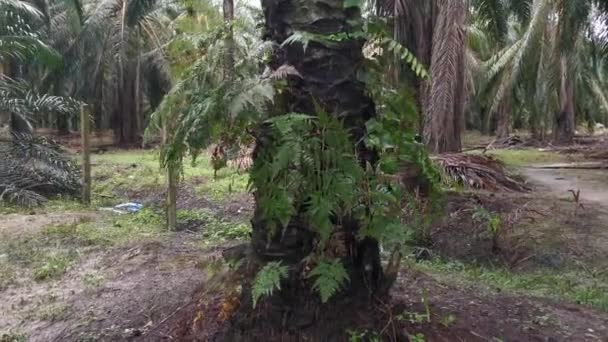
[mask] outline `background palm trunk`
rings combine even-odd
[[[11,117],[10,113],[0,111],[0,141],[11,141]],[[0,63],[0,76],[3,77],[8,74],[8,65]]]
[[[502,99],[497,111],[497,115],[496,138],[500,139],[509,137],[511,130],[511,99],[509,94],[505,94],[504,98]]]
[[[431,78],[430,90],[427,95],[425,114],[424,135],[429,150],[435,153],[453,152],[461,150],[461,134],[464,127],[465,79],[465,59],[466,43],[464,26],[467,12],[467,0],[437,0],[438,12],[433,29],[433,41],[430,70]]]
[[[225,77],[228,79],[232,79],[234,75],[234,62],[235,64],[234,49],[233,30],[232,25],[234,18],[234,0],[223,0],[223,9],[224,21],[228,26],[228,30],[226,38],[226,50],[224,64]]]
[[[366,95],[365,85],[357,79],[357,72],[363,61],[362,48],[364,41],[352,39],[346,39],[330,47],[312,41],[305,51],[300,43],[284,45],[275,52],[270,66],[274,69],[286,64],[294,66],[302,76],[289,79],[287,90],[281,93],[273,108],[273,115],[284,115],[290,113],[304,113],[312,115],[316,113],[315,102],[329,114],[342,120],[345,127],[351,134],[353,146],[365,135],[365,122],[376,115],[374,102]],[[263,6],[266,22],[265,38],[276,42],[280,45],[296,30],[328,35],[347,32],[350,28],[347,23],[360,18],[360,12],[352,8],[344,10],[344,0],[326,0],[322,2],[307,2],[296,0],[283,0],[278,7],[277,1],[263,0]],[[287,264],[296,265],[313,251],[315,235],[302,214],[295,214],[288,226],[278,230],[279,234],[269,235],[270,226],[262,216],[258,201],[258,195],[254,194],[256,205],[253,221],[252,244],[256,254],[265,260],[281,260]],[[366,283],[366,288],[374,288],[382,278],[378,243],[372,240],[358,241],[359,223],[347,218],[342,218],[343,226],[333,228],[347,252],[342,261],[350,274],[350,290],[359,289]],[[254,154],[254,163],[263,163],[264,150],[277,143],[262,128],[257,137],[257,144]],[[357,149],[361,163],[376,163],[377,155],[359,143]],[[259,189],[266,184],[253,184]],[[288,288],[281,292],[289,292]]]
[[[562,57],[560,63],[560,70],[561,78],[559,100],[560,98],[560,111],[556,113],[553,131],[553,140],[557,143],[564,144],[568,144],[573,142],[575,130],[575,108],[574,79],[569,70],[569,63],[566,57]]]

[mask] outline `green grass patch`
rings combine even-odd
[[[9,263],[8,259],[8,255],[4,254],[0,254],[0,291],[1,291],[13,283],[15,278],[15,271],[13,266]]]
[[[6,331],[0,331],[0,342],[26,342],[27,340],[27,336],[22,332],[18,330],[14,329],[10,329]]]
[[[159,152],[154,150],[124,150],[120,151],[114,151],[102,154],[92,156],[92,163],[94,167],[105,164],[115,164],[130,165],[135,164],[143,166],[158,167],[159,165],[158,160]]]
[[[215,200],[222,201],[227,200],[232,196],[236,194],[242,194],[247,192],[249,179],[248,175],[240,175],[234,172],[233,174],[221,176],[214,180],[212,179],[201,185],[196,188],[198,194]]]
[[[105,280],[105,277],[98,271],[91,271],[83,276],[82,280],[85,285],[89,288],[94,289],[98,288],[102,286]]]
[[[75,249],[68,249],[70,250],[51,253],[44,256],[46,260],[41,263],[34,271],[34,280],[39,281],[43,281],[58,278],[64,274],[67,270],[69,266],[73,263],[77,256],[75,253],[77,254]]]
[[[7,270],[3,277],[7,277],[5,282],[10,282],[14,279],[15,269],[29,270],[33,279],[37,281],[44,281],[52,279],[60,278],[80,255],[77,247],[70,245],[64,245],[57,241],[50,240],[40,233],[30,235],[21,237],[14,239],[4,238],[0,243],[0,255],[3,255],[4,263],[8,266]]]
[[[68,305],[57,303],[51,304],[44,306],[37,311],[35,315],[36,318],[45,321],[54,322],[59,321],[67,317],[69,313],[70,308]]]
[[[487,152],[487,154],[495,157],[509,166],[527,166],[543,164],[559,163],[568,161],[568,156],[566,155],[555,152],[547,151],[541,151],[536,148],[528,148],[526,149],[508,149],[494,150]]]
[[[0,287],[9,285],[14,278],[14,273],[16,269],[27,271],[35,281],[46,281],[60,278],[82,255],[101,248],[123,245],[134,241],[153,240],[167,233],[164,226],[164,221],[161,215],[149,209],[145,209],[136,214],[112,215],[99,222],[89,222],[52,226],[35,233],[25,234],[15,238],[5,237],[0,240]]]
[[[202,244],[206,247],[229,241],[240,240],[244,240],[249,238],[251,233],[251,225],[247,222],[222,219],[218,217],[208,210],[201,209],[199,210],[182,210],[178,211],[178,222],[183,223],[194,222],[198,222],[200,226],[202,238]]]
[[[117,190],[142,191],[164,189],[166,182],[166,172],[159,167],[158,152],[154,151],[135,152],[131,151],[120,151],[96,156],[93,160],[93,186],[94,202],[100,206],[108,206],[120,200],[128,200],[124,198],[115,198]],[[223,200],[235,193],[242,193],[247,191],[248,175],[239,175],[236,169],[228,167],[219,170],[217,179],[213,180],[214,172],[208,154],[201,154],[194,163],[190,160],[184,160],[183,177],[182,181],[187,182],[193,179],[203,179],[204,183],[197,188],[198,192],[213,199]]]
[[[501,268],[495,268],[464,264],[460,262],[435,259],[431,261],[422,261],[414,266],[425,272],[431,274],[443,282],[468,287],[485,286],[495,290],[504,290],[526,295],[558,299],[568,302],[589,306],[608,313],[608,275],[595,274],[578,270],[566,270],[562,271],[550,270],[544,270],[527,273],[517,273]]]
[[[42,234],[54,240],[67,242],[71,241],[76,244],[82,246],[113,246],[139,240],[155,238],[167,233],[164,226],[164,220],[162,215],[150,209],[145,209],[135,214],[114,215],[107,217],[102,222],[90,222],[78,224],[62,225],[51,227],[42,232]]]

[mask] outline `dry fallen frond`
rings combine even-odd
[[[505,191],[526,192],[530,190],[525,184],[509,176],[501,162],[491,157],[482,155],[454,154],[444,154],[433,157],[432,159],[442,172],[444,181],[451,183],[456,183],[472,189],[480,189],[492,191]]]

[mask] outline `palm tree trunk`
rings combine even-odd
[[[11,132],[11,117],[10,113],[0,111],[0,141],[9,141],[12,139]],[[8,74],[8,65],[0,63],[0,77],[3,77]]]
[[[119,144],[126,146],[132,145],[138,142],[139,137],[139,133],[137,130],[137,100],[136,96],[137,92],[136,88],[137,86],[136,81],[137,75],[135,62],[130,61],[124,71],[123,81],[117,95],[119,100],[119,105],[114,117],[114,130],[117,135]]]
[[[141,75],[141,57],[138,51],[136,58],[136,65],[134,87],[134,100],[135,98],[134,105],[133,114],[135,119],[134,122],[134,131],[135,139],[138,140],[143,130],[144,121],[142,109]]]
[[[561,144],[567,144],[572,143],[575,131],[575,108],[574,79],[569,70],[569,65],[567,57],[562,57],[560,61],[560,68],[561,80],[559,97],[560,105],[560,111],[556,113],[554,122],[553,135],[554,142]]]
[[[288,87],[275,102],[273,109],[274,115],[284,115],[290,113],[303,113],[314,115],[316,111],[315,104],[322,106],[325,111],[335,117],[340,117],[345,127],[351,134],[352,143],[356,147],[361,163],[376,164],[377,155],[359,143],[365,133],[365,123],[376,115],[374,102],[366,95],[365,85],[357,79],[357,72],[363,61],[362,41],[350,38],[331,46],[310,42],[306,50],[299,44],[287,44],[274,54],[270,66],[274,69],[286,64],[294,66],[303,77],[289,79]],[[344,0],[327,0],[320,2],[308,2],[297,0],[282,0],[279,7],[276,1],[264,0],[263,5],[266,22],[265,37],[281,45],[295,30],[325,35],[345,33],[351,29],[348,23],[360,18],[360,12],[351,8],[344,10]],[[313,251],[316,236],[303,215],[299,213],[294,216],[287,227],[281,227],[282,234],[270,234],[272,225],[264,218],[259,201],[259,195],[255,193],[256,207],[253,220],[252,246],[256,254],[264,260],[281,260],[284,264],[297,265]],[[335,231],[339,231],[347,253],[342,262],[350,273],[350,290],[361,289],[365,283],[375,289],[383,278],[377,240],[358,241],[359,223],[344,217],[342,227],[334,227]],[[257,144],[254,154],[254,163],[263,163],[265,151],[277,143],[262,128],[257,137]],[[255,188],[262,188],[266,184],[254,184]],[[282,292],[289,292],[289,288],[283,288]],[[294,280],[291,284],[300,283]]]
[[[465,98],[464,85],[465,79],[464,75],[465,61],[464,55],[466,47],[466,43],[464,26],[467,12],[467,0],[437,0],[439,12],[436,18],[433,33],[433,42],[431,62],[431,86],[428,94],[424,130],[425,139],[428,147],[433,153],[455,152],[461,149],[461,135],[463,127],[464,105]]]
[[[509,94],[505,94],[499,106],[498,105],[497,117],[496,138],[500,139],[509,137],[511,130],[511,100]]]
[[[234,63],[235,59],[234,55],[234,51],[233,30],[232,25],[234,18],[234,0],[223,0],[223,10],[224,20],[228,27],[229,31],[226,38],[226,52],[225,56],[224,67],[225,77],[228,79],[232,79],[234,76]]]

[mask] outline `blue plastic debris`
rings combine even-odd
[[[130,203],[126,203],[115,206],[114,209],[131,213],[136,213],[140,211],[143,207],[143,205],[139,203],[129,202]]]
[[[102,210],[107,211],[111,211],[115,213],[121,214],[136,213],[142,210],[143,209],[143,205],[139,203],[131,202],[127,202],[129,203],[125,203],[117,205],[111,208],[99,208]]]

